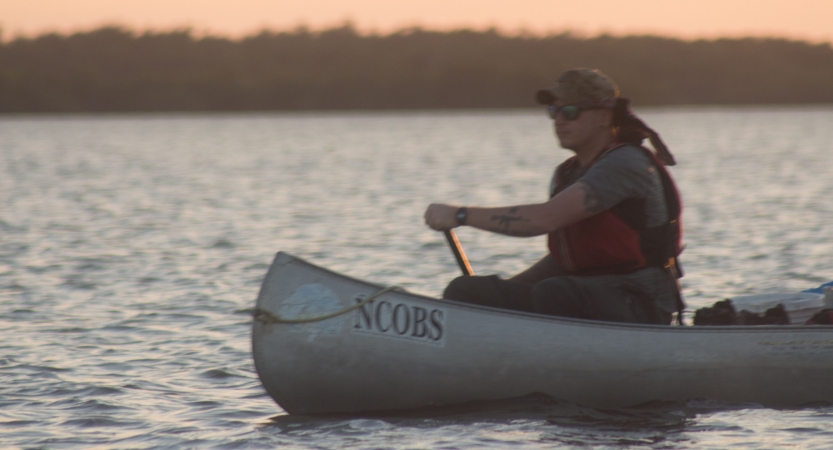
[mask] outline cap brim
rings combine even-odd
[[[557,98],[549,89],[541,89],[536,94],[536,99],[537,103],[544,105],[550,105],[554,103]]]

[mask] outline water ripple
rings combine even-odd
[[[569,154],[555,147],[549,123],[536,111],[497,111],[477,113],[345,113],[317,115],[155,115],[8,117],[0,119],[0,349],[0,425],[4,447],[189,448],[497,448],[632,447],[663,448],[827,448],[833,434],[833,408],[826,404],[788,411],[702,401],[618,410],[597,410],[540,398],[399,416],[367,417],[304,417],[285,415],[263,390],[252,365],[249,338],[253,303],[275,251],[284,250],[352,276],[437,296],[458,270],[441,236],[424,228],[422,208],[433,200],[462,204],[509,204],[544,200],[552,168]],[[643,118],[661,133],[680,163],[671,170],[682,188],[685,206],[684,292],[692,309],[732,295],[803,289],[831,280],[830,257],[833,252],[833,177],[829,154],[833,133],[833,109],[780,109],[669,109],[641,111]],[[458,234],[477,273],[514,274],[546,251],[543,239],[517,240],[461,228]]]

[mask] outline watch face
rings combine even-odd
[[[467,211],[465,208],[461,208],[457,211],[456,215],[456,219],[459,224],[464,224],[467,218]]]

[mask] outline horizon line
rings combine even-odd
[[[494,33],[506,38],[518,38],[541,39],[558,36],[568,36],[578,39],[593,39],[603,37],[623,38],[636,37],[650,37],[682,41],[686,42],[753,39],[762,40],[777,40],[799,42],[815,45],[826,44],[833,49],[833,39],[815,39],[784,34],[740,33],[706,33],[688,36],[651,31],[622,31],[602,30],[594,32],[575,28],[554,28],[546,31],[534,30],[524,27],[513,28],[494,25],[482,26],[461,25],[457,26],[429,26],[422,24],[407,25],[384,30],[374,27],[360,27],[353,21],[348,19],[330,25],[312,26],[302,22],[290,27],[266,27],[254,28],[244,33],[222,32],[205,27],[201,28],[187,24],[162,27],[138,27],[116,22],[105,23],[88,27],[75,27],[66,29],[46,28],[42,31],[29,33],[19,32],[7,37],[4,29],[0,25],[0,45],[18,40],[31,40],[46,36],[55,35],[66,37],[79,34],[85,34],[105,29],[119,29],[135,36],[154,34],[186,33],[198,39],[211,38],[219,38],[234,41],[240,41],[263,34],[294,34],[303,33],[318,34],[341,29],[349,29],[359,36],[370,37],[386,37],[417,32],[451,33],[455,32]]]

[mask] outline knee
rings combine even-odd
[[[496,292],[499,288],[500,279],[495,275],[490,275],[486,276],[461,276],[452,280],[446,288],[443,294],[443,298],[447,299],[479,304],[487,304],[483,302]]]
[[[460,276],[451,281],[443,292],[443,298],[447,299],[465,301],[469,299],[472,288],[473,282],[472,283],[474,277],[468,276]]]

